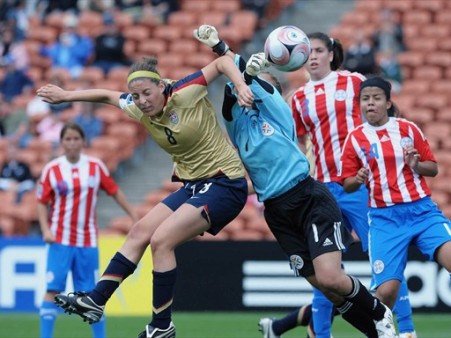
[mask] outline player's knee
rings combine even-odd
[[[396,287],[389,282],[386,282],[379,286],[376,293],[377,298],[385,304],[390,308],[393,309],[395,303],[397,298],[398,291]]]
[[[342,288],[340,285],[340,278],[335,278],[337,277],[333,274],[328,274],[324,273],[326,274],[316,275],[316,277],[320,287],[320,289],[329,291],[335,293],[339,293],[339,292]]]

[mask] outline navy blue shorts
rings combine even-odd
[[[190,181],[184,181],[184,186],[167,197],[162,202],[175,212],[182,204],[187,203],[197,207],[203,207],[202,216],[207,220],[210,225],[208,232],[215,235],[238,215],[244,207],[247,200],[248,192],[247,182],[245,178],[230,179],[225,176],[218,176],[202,180]]]

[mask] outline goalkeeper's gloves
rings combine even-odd
[[[207,45],[212,48],[214,52],[221,56],[225,54],[230,49],[228,45],[223,41],[219,37],[218,33],[215,27],[210,25],[202,25],[197,29],[193,30],[193,36],[199,41]]]
[[[270,63],[266,60],[265,53],[261,52],[259,53],[252,54],[248,61],[247,60],[246,66],[245,73],[253,77],[258,75],[263,71],[270,66]]]

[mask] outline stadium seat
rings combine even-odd
[[[229,14],[235,11],[237,11],[241,9],[241,1],[239,0],[228,0],[226,1],[213,1],[211,2],[211,6],[212,10],[215,10],[224,12]]]
[[[426,56],[426,54],[422,52],[418,51],[405,51],[407,52],[400,53],[397,57],[398,61],[402,67],[403,66],[411,67],[413,68],[420,67],[424,64],[424,60]]]
[[[132,40],[138,43],[138,49],[139,47],[139,43],[143,41],[144,41],[150,37],[151,33],[150,29],[148,27],[140,25],[131,25],[133,26],[128,26],[123,29],[122,33],[127,40]]]
[[[427,57],[425,58],[425,62],[427,65],[438,66],[445,68],[447,68],[451,66],[451,57],[449,51],[445,52],[446,51],[439,52],[441,51],[437,51],[433,53],[428,53]],[[450,27],[450,33],[451,31],[451,25]]]
[[[189,39],[182,39],[184,38],[172,41],[169,45],[169,51],[172,53],[179,53],[185,56],[185,57],[193,54],[196,55],[199,49],[199,42],[194,39],[195,38]]]
[[[193,11],[181,10],[183,11],[178,11],[170,14],[168,18],[168,24],[171,25],[188,27],[189,26],[196,26],[197,24],[197,19],[198,13],[194,11]]]
[[[450,25],[451,21],[451,11],[447,10],[443,10],[438,12],[435,14],[435,22],[438,23],[444,23],[442,24]]]
[[[443,71],[440,67],[436,66],[422,66],[417,68],[412,71],[413,77],[414,79],[421,80],[437,80],[442,79],[443,75]]]
[[[430,11],[434,13],[434,16],[438,13],[444,10],[445,2],[448,0],[429,0],[427,1],[419,1],[411,2],[415,5],[414,6],[415,9],[424,10]],[[408,2],[410,1],[406,1],[404,2]],[[450,22],[451,22],[451,21],[447,21]]]
[[[428,93],[431,87],[431,82],[429,81],[421,81],[407,79],[403,81],[402,86],[402,93],[405,94],[417,94]]]
[[[210,10],[212,6],[211,6],[213,1],[209,0],[182,0],[181,3],[181,9],[187,11],[198,13],[203,12]]]
[[[215,55],[210,51],[210,52],[203,53],[189,54],[186,56],[184,61],[186,66],[193,67],[199,69],[201,69],[211,62],[215,59]]]
[[[441,40],[441,38],[445,38],[449,36],[450,35],[451,27],[451,22],[449,23],[437,23],[429,25],[424,25],[426,26],[419,25],[419,32],[422,37],[430,37],[435,39],[438,38]]]
[[[104,78],[104,72],[101,67],[91,66],[86,66],[88,67],[84,67],[79,77],[79,79],[84,81],[95,82],[99,80],[103,80]]]
[[[163,25],[159,25],[153,30],[152,35],[151,37],[156,38],[164,39],[170,43],[170,42],[180,38],[182,35],[181,31],[182,27],[181,26]]]
[[[210,11],[198,13],[197,24],[200,25],[206,24],[214,26],[218,29],[219,29],[226,23],[227,15],[225,12],[216,10],[210,10]]]
[[[241,10],[235,12],[230,15],[230,25],[235,28],[240,32],[242,36],[244,41],[250,41],[252,38],[257,28],[258,24],[258,19],[257,15],[254,11],[248,10]]]
[[[418,51],[421,52],[425,53],[434,52],[438,49],[439,42],[440,42],[438,38],[416,36],[416,37],[409,38],[411,37],[405,39],[405,42],[408,50]]]
[[[159,38],[149,38],[139,42],[137,45],[137,51],[135,56],[139,57],[146,56],[156,56],[161,55],[166,53],[168,48],[168,43],[166,40]]]
[[[125,67],[116,67],[110,70],[106,76],[106,78],[108,81],[112,81],[126,83],[129,71],[129,67],[127,67],[123,66]]]
[[[185,66],[181,66],[183,67],[172,68],[174,69],[169,69],[168,78],[175,80],[178,80],[199,70],[199,69],[195,67]]]
[[[401,110],[402,116],[420,125],[421,127],[425,125],[430,122],[434,121],[435,117],[433,109],[427,108],[426,108],[413,107],[409,109],[405,109]]]
[[[432,108],[430,109],[438,110],[443,108],[448,107],[449,96],[449,92],[448,94],[436,93],[428,93],[428,95],[419,95],[415,101],[415,105],[419,107]]]
[[[120,31],[122,31],[128,27],[133,25],[134,24],[132,15],[124,11],[115,11],[114,14],[114,21],[115,23],[118,27]]]
[[[432,13],[426,10],[411,10],[404,12],[402,16],[402,23],[404,24],[413,23],[417,25],[427,25],[432,23],[433,18]],[[403,2],[407,3],[410,1],[393,1],[390,3],[399,3]]]

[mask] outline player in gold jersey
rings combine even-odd
[[[247,184],[244,174],[244,169],[234,149],[219,126],[213,106],[207,97],[207,85],[224,73],[236,86],[240,105],[252,106],[253,95],[231,58],[220,57],[197,72],[178,81],[162,80],[156,68],[157,60],[153,58],[145,58],[131,65],[128,78],[128,93],[99,89],[68,91],[50,84],[39,89],[37,93],[45,102],[54,103],[73,101],[89,101],[110,104],[120,108],[143,125],[158,144],[173,158],[174,164],[173,180],[184,182],[183,187],[170,195],[148,212],[141,220],[134,224],[121,248],[114,256],[94,289],[90,293],[77,292],[66,295],[60,294],[55,297],[56,303],[68,312],[77,314],[90,323],[97,322],[102,317],[105,304],[123,280],[133,272],[150,242],[153,261],[153,311],[152,320],[140,334],[139,338],[175,338],[175,327],[171,320],[171,310],[176,279],[176,260],[174,251],[177,246],[207,231],[214,235],[238,215],[244,206],[247,196]],[[223,45],[223,55],[229,47]]]

